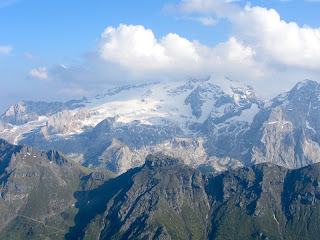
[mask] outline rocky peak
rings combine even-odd
[[[0,118],[3,123],[9,123],[15,125],[21,125],[33,121],[39,120],[39,117],[43,116],[48,117],[53,115],[64,110],[70,110],[86,106],[83,103],[87,102],[87,100],[84,96],[84,98],[80,100],[72,100],[66,103],[60,102],[51,102],[37,101],[39,102],[31,101],[20,101],[9,108]]]
[[[318,82],[312,80],[306,79],[306,80],[298,82],[292,90],[293,91],[313,91],[318,88],[319,85]]]

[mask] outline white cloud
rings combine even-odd
[[[58,94],[66,96],[71,96],[94,95],[104,89],[117,85],[130,84],[136,84],[151,81],[163,81],[187,80],[194,77],[199,78],[206,77],[211,74],[226,76],[238,80],[249,81],[263,76],[262,66],[255,62],[255,52],[254,50],[233,38],[213,48],[205,46],[197,41],[190,41],[174,33],[170,33],[157,40],[151,29],[146,29],[142,26],[125,25],[121,25],[117,28],[109,27],[103,32],[101,39],[95,51],[86,54],[84,62],[78,65],[72,65],[66,66],[58,64],[43,68],[32,69],[29,73],[29,75],[40,79],[44,79],[51,89],[55,89]]]
[[[261,76],[261,72],[258,65],[253,60],[255,53],[251,48],[245,46],[233,38],[225,43],[219,45],[215,48],[210,48],[203,45],[196,41],[192,42],[176,34],[170,33],[158,40],[150,29],[146,29],[142,26],[125,25],[121,25],[117,28],[109,27],[104,31],[100,45],[99,52],[100,57],[105,61],[105,65],[112,63],[116,64],[128,71],[130,76],[134,75],[138,78],[156,78],[160,76],[164,76],[168,79],[185,78],[201,76],[205,76],[213,72],[222,74],[226,71],[230,74],[230,64],[237,64],[233,66],[235,75],[241,78],[250,74],[254,76]],[[241,76],[238,75],[241,71]]]
[[[186,14],[198,13],[206,17],[210,14],[223,18],[228,18],[232,24],[233,28],[233,37],[254,50],[256,54],[255,59],[270,66],[280,67],[299,67],[308,70],[318,70],[320,63],[320,28],[312,28],[307,26],[299,27],[297,23],[292,22],[288,23],[282,20],[276,10],[259,7],[250,7],[248,4],[244,9],[233,3],[222,0],[213,1],[211,0],[181,0],[180,4],[175,7]]]
[[[31,69],[29,72],[29,76],[44,80],[47,80],[48,79],[48,75],[47,68],[45,67],[40,67],[36,69]]]
[[[12,50],[12,46],[0,46],[0,55],[9,55],[10,54]]]
[[[203,25],[212,26],[217,24],[217,20],[213,19],[215,18],[209,17],[201,17],[194,19],[202,23]]]
[[[252,47],[262,59],[266,60],[272,63],[283,64],[283,65],[300,67],[308,69],[318,69],[320,64],[320,28],[316,29],[306,26],[300,27],[294,22],[287,23],[280,19],[280,15],[273,9],[268,10],[260,7],[252,7],[246,6],[244,10],[238,15],[231,18],[231,20],[234,26],[234,33],[237,37],[239,39]]]
[[[168,61],[168,56],[165,55],[165,50],[163,46],[157,42],[154,35],[151,30],[147,30],[142,26],[134,26],[120,25],[117,29],[110,27],[107,28],[102,35],[102,38],[100,52],[102,58],[109,61],[118,63],[123,66],[134,68],[139,68],[158,69],[163,67]]]
[[[227,2],[220,0],[215,1],[197,0],[183,0],[177,7],[186,14],[196,13],[199,15],[186,15],[186,19],[198,20],[203,17],[202,23],[215,24],[215,20],[223,17],[228,18],[233,27],[230,39],[213,47],[208,47],[197,41],[190,41],[174,33],[170,33],[161,38],[157,39],[152,31],[140,25],[120,25],[116,28],[108,27],[103,33],[95,51],[86,54],[84,63],[77,66],[56,65],[49,68],[41,68],[30,70],[29,75],[42,79],[56,79],[51,84],[56,84],[56,88],[59,94],[69,95],[73,93],[77,95],[82,95],[82,89],[89,93],[96,92],[110,84],[122,84],[138,82],[169,80],[185,80],[191,77],[204,77],[210,74],[221,75],[252,85],[259,90],[270,93],[274,91],[274,84],[281,91],[296,82],[305,78],[319,80],[320,50],[320,29],[314,29],[307,26],[300,27],[295,23],[287,23],[283,21],[275,10],[248,6],[241,8],[234,3]]]

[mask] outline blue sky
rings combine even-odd
[[[94,0],[90,1],[30,0],[0,0],[0,79],[1,83],[0,96],[0,112],[4,112],[7,107],[19,100],[31,100],[64,101],[86,95],[90,97],[112,86],[150,81],[186,80],[192,77],[202,77],[209,74],[224,75],[253,86],[261,97],[270,97],[282,91],[288,90],[298,81],[308,78],[320,81],[320,1],[279,1],[271,0],[226,2],[222,0],[190,0],[162,1],[158,0],[112,1]]]

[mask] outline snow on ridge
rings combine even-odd
[[[84,127],[94,127],[100,122],[109,117],[114,118],[120,125],[127,124],[134,121],[138,121],[142,124],[146,125],[165,126],[169,124],[179,126],[184,132],[189,134],[191,130],[187,127],[192,123],[203,123],[215,109],[217,114],[221,114],[225,107],[219,108],[214,107],[215,100],[222,95],[227,94],[236,101],[243,97],[246,98],[246,94],[250,94],[251,88],[238,82],[225,78],[217,78],[212,77],[202,80],[191,80],[187,82],[152,83],[137,85],[129,85],[109,90],[103,94],[83,102],[84,106],[68,111],[75,116],[82,109],[87,108],[90,113],[90,117],[77,120],[82,123],[81,128],[64,135],[77,134],[82,132]],[[12,131],[18,140],[26,132],[41,126],[45,126],[49,117],[42,117],[36,121],[30,122],[20,127],[9,130],[12,134]],[[200,97],[202,102],[201,109],[201,116],[198,118],[193,115],[193,110],[190,104],[185,103],[186,98],[200,86]],[[253,104],[250,109],[246,110],[239,116],[231,119],[251,122],[253,118],[252,114],[259,108]],[[249,116],[244,117],[245,113]],[[166,119],[166,122],[160,119]],[[0,135],[7,134],[7,132]]]
[[[163,124],[161,121],[155,121],[154,118],[165,118],[178,124],[181,128],[185,128],[186,122],[193,122],[202,123],[207,119],[213,110],[215,101],[212,97],[219,97],[223,93],[227,94],[237,102],[243,97],[246,98],[246,96],[233,92],[238,90],[244,94],[250,94],[251,88],[239,82],[224,78],[215,78],[211,77],[204,80],[193,80],[186,82],[177,82],[161,83],[143,84],[138,86],[118,88],[121,90],[111,90],[118,93],[115,94],[105,94],[103,98],[96,99],[92,99],[90,103],[86,104],[87,108],[98,113],[90,118],[90,121],[84,122],[84,124],[89,123],[93,126],[97,124],[101,121],[109,117],[117,117],[117,121],[124,123],[128,123],[135,120],[139,121],[144,124],[151,125]],[[210,92],[205,92],[203,96],[203,103],[201,107],[202,115],[197,119],[192,113],[191,105],[185,103],[185,99],[198,87],[208,88],[208,83],[212,86],[217,86],[217,91],[215,88]],[[253,119],[249,111],[250,117],[247,118]],[[221,94],[219,93],[218,89],[221,89]]]
[[[260,110],[258,105],[256,104],[252,104],[250,108],[242,110],[241,114],[238,116],[237,116],[230,118],[230,120],[234,120],[238,121],[247,122],[249,126],[250,126],[253,121],[254,118],[259,111]]]

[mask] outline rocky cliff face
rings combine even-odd
[[[47,152],[37,150],[27,146],[14,146],[2,141],[0,145],[0,189],[1,195],[0,202],[1,220],[0,239],[181,239],[318,239],[319,234],[320,194],[319,180],[320,172],[320,163],[314,164],[301,169],[291,170],[270,163],[266,163],[230,171],[217,175],[207,175],[184,164],[183,160],[162,155],[148,156],[143,166],[131,170],[113,179],[105,172],[89,172],[55,151]]]
[[[107,182],[95,191],[88,193],[89,199],[84,199],[79,196],[80,201],[78,205],[80,209],[78,217],[79,221],[77,225],[67,235],[67,239],[84,238],[93,239],[99,236],[102,239],[112,239],[116,238],[129,239],[186,239],[190,238],[201,239],[205,239],[207,235],[206,231],[208,223],[209,202],[204,187],[204,180],[200,172],[183,164],[181,160],[163,156],[148,156],[143,167],[130,170],[112,181]],[[101,198],[101,192],[110,194]],[[92,216],[89,219],[85,217],[89,212]],[[90,204],[86,204],[89,200]],[[101,228],[97,228],[98,224]]]
[[[90,174],[91,170],[87,169],[68,159],[59,152],[55,151],[45,152],[26,145],[20,146],[12,145],[0,139],[0,226],[0,239],[29,239],[38,238],[42,236],[54,239],[63,236],[68,229],[73,223],[73,219],[76,213],[74,206],[76,200],[73,195],[75,191],[94,188],[99,184],[99,180],[93,180],[95,172]],[[105,175],[104,180],[106,180],[112,176],[107,173],[100,173]]]
[[[231,171],[215,176],[202,174],[198,171],[183,164],[181,160],[163,156],[148,156],[145,165],[139,168],[133,169],[115,179],[110,180],[95,190],[79,194],[77,203],[80,210],[76,218],[78,222],[67,235],[67,239],[96,239],[156,239],[317,239],[320,232],[318,227],[319,221],[317,215],[320,210],[319,178],[320,174],[320,165],[316,164],[297,170],[290,170],[268,163]]]
[[[256,116],[255,121],[252,125],[251,137],[253,144],[251,152],[252,163],[259,163],[269,161],[279,165],[291,168],[299,168],[320,161],[319,135],[320,131],[319,127],[320,123],[319,119],[320,113],[320,87],[318,83],[306,80],[306,81],[299,83],[289,92],[279,96],[265,106]]]
[[[31,121],[35,121],[39,120],[39,117],[47,117],[60,112],[64,110],[71,110],[85,105],[83,103],[87,101],[85,97],[81,100],[73,100],[65,103],[57,102],[53,102],[49,103],[45,102],[21,101],[10,107],[0,118],[3,123],[9,123],[15,125],[21,125],[27,123]]]

